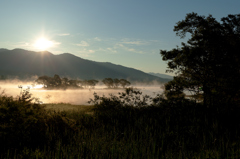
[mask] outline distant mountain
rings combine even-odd
[[[8,49],[0,48],[0,52],[4,51],[8,51]]]
[[[76,56],[69,53],[64,53],[59,55],[55,55],[51,53],[46,51],[40,52],[29,51],[21,49],[8,50],[6,49],[0,49],[0,75],[14,76],[18,76],[21,78],[34,75],[43,76],[41,75],[54,76],[55,73],[62,77],[66,77],[84,79],[97,79],[101,80],[105,78],[123,78],[132,81],[148,82],[153,81],[166,82],[170,80],[168,79],[162,78],[147,74],[139,70],[119,65],[114,64],[107,62],[97,62],[84,59]]]
[[[171,79],[172,81],[173,78],[174,77],[169,75],[157,73],[150,72],[149,74],[155,76],[162,78],[169,79]]]

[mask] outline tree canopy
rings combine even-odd
[[[188,13],[184,20],[178,22],[174,28],[176,35],[185,38],[187,34],[190,34],[191,36],[186,43],[182,43],[181,47],[175,48],[169,51],[163,50],[160,51],[163,60],[168,62],[168,68],[167,72],[172,72],[176,74],[174,80],[166,84],[166,96],[169,97],[173,95],[180,94],[185,90],[191,91],[195,93],[203,96],[204,105],[210,107],[215,106],[220,103],[227,103],[239,100],[240,80],[240,14],[236,15],[228,15],[227,17],[223,17],[220,22],[210,15],[206,17],[198,15],[197,13]]]

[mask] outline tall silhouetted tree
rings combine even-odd
[[[204,16],[200,16],[195,13],[191,13],[186,16],[184,20],[178,22],[174,29],[177,35],[183,38],[188,34],[192,35],[189,40],[180,47],[175,48],[170,51],[162,50],[160,52],[164,61],[168,61],[168,68],[167,72],[173,72],[177,74],[174,80],[166,84],[166,92],[167,96],[179,96],[185,90],[190,90],[197,94],[201,94],[203,96],[204,106],[212,107],[229,103],[239,99],[240,82],[240,14],[236,15],[229,15],[221,19],[221,23],[210,15],[206,17]]]

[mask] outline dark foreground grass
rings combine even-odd
[[[46,111],[43,106],[28,100],[31,98],[23,98],[15,99],[1,94],[0,101],[0,158],[73,158],[145,158],[240,158],[240,119],[239,114],[240,110],[237,108],[217,112],[208,108],[203,108],[202,104],[187,101],[169,102],[163,101],[157,104],[153,104],[146,107],[143,100],[134,100],[135,96],[128,102],[122,102],[120,98],[112,96],[108,98],[95,96],[94,114],[88,114],[84,111],[79,110],[57,111]],[[136,101],[141,104],[137,106],[132,106],[132,101]],[[130,95],[128,93],[125,97]]]
[[[45,103],[47,104],[42,104],[42,105],[45,109],[50,111],[54,111],[58,112],[58,111],[62,112],[60,111],[65,111],[69,112],[74,111],[90,114],[93,114],[93,105],[75,105],[67,103]]]

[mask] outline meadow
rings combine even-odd
[[[119,93],[106,96],[99,95],[94,93],[90,105],[78,105],[60,102],[56,103],[45,103],[41,104],[38,99],[32,97],[31,91],[23,90],[22,94],[16,98],[3,92],[0,96],[0,138],[1,142],[0,147],[0,158],[105,158],[192,158],[239,158],[240,154],[239,124],[239,115],[240,110],[236,108],[231,110],[218,112],[209,108],[203,107],[202,103],[198,103],[186,99],[180,101],[176,100],[169,101],[164,99],[163,96],[155,94],[154,98],[132,88],[128,88]]]

